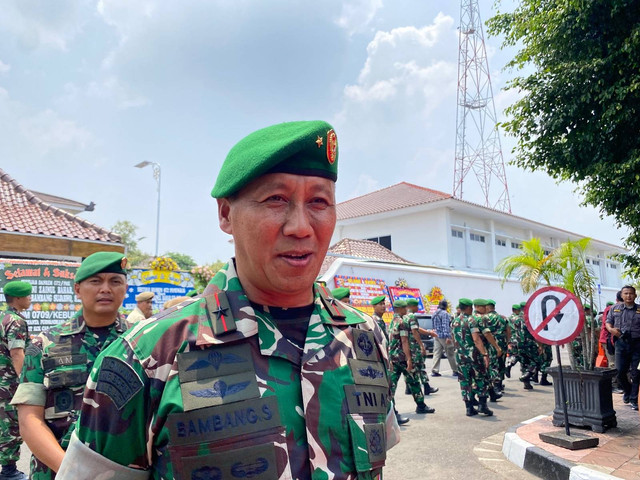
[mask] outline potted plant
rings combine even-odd
[[[598,326],[592,313],[585,317],[585,324],[578,339],[568,344],[570,367],[563,367],[563,373],[569,422],[574,425],[591,427],[594,431],[601,432],[610,427],[615,427],[617,423],[612,399],[611,382],[617,370],[611,369],[595,368],[598,344]],[[595,286],[595,276],[586,261],[586,255],[591,240],[587,238],[575,241],[567,241],[552,251],[546,252],[539,239],[535,238],[522,243],[522,253],[504,258],[495,269],[503,276],[503,284],[510,276],[516,276],[519,280],[524,294],[530,294],[544,284],[561,286],[578,297],[583,304],[592,305]],[[564,419],[558,367],[548,369],[554,380],[555,404],[553,424],[557,426],[563,425]]]

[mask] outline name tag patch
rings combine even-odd
[[[179,378],[181,383],[233,374],[254,369],[250,346],[247,344],[241,344],[224,347],[219,347],[203,350],[197,350],[178,354],[177,358],[178,362]]]
[[[378,352],[375,339],[373,332],[365,331],[357,329],[353,329],[353,340],[356,354],[356,358],[362,360],[375,361],[379,360]]]
[[[87,365],[87,357],[86,352],[82,354],[68,355],[58,356],[54,356],[43,359],[42,364],[45,372],[51,371],[60,366],[81,365]]]
[[[348,406],[349,413],[386,413],[388,405],[388,388],[384,387],[356,385],[345,385],[344,388]]]
[[[227,376],[209,379],[199,380],[192,382],[181,383],[180,387],[182,395],[183,405],[184,410],[187,411],[205,407],[224,404],[252,398],[259,397],[259,391],[255,374],[253,371],[249,371]]]
[[[348,361],[354,380],[356,384],[375,385],[384,387],[389,385],[389,384],[383,364],[379,362],[371,362],[354,359],[349,359]]]
[[[190,480],[246,479],[259,480],[278,480],[278,474],[276,462],[275,446],[270,444],[247,447],[229,451],[194,457],[186,457],[182,459],[184,478]]]
[[[121,410],[143,387],[143,382],[133,368],[122,360],[114,357],[104,357],[97,381],[95,390],[106,395],[111,399],[118,410]]]
[[[196,410],[186,413],[176,413],[168,415],[167,422],[172,445],[182,445],[202,443],[210,441],[214,438],[218,440],[266,430],[280,426],[280,420],[276,397],[266,397],[242,401],[217,407],[210,407]]]

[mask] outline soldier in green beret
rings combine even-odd
[[[337,137],[332,127],[324,121],[282,123],[250,134],[231,149],[221,169],[211,195],[217,199],[219,226],[234,239],[235,256],[216,274],[202,294],[134,327],[102,353],[91,374],[77,428],[59,474],[62,480],[94,479],[100,476],[131,479],[222,478],[259,475],[263,478],[379,478],[389,448],[397,442],[398,427],[392,411],[386,345],[383,333],[371,317],[338,300],[315,281],[327,251],[336,222]],[[127,379],[126,388],[115,389],[109,380],[114,372]]]
[[[527,302],[521,302],[517,320],[518,326],[518,356],[522,375],[519,378],[523,384],[523,388],[527,390],[534,389],[530,382],[536,379],[537,373],[536,374],[537,367],[536,363],[538,356],[542,353],[542,349],[528,329],[524,317],[524,308]]]
[[[512,314],[507,318],[511,332],[507,358],[505,364],[505,376],[509,379],[511,376],[511,368],[519,361],[518,346],[518,341],[520,334],[521,323],[519,314],[521,309],[520,304],[512,304]]]
[[[511,328],[506,317],[499,314],[495,309],[496,304],[495,300],[487,299],[486,314],[489,319],[489,323],[493,326],[493,334],[502,352],[501,356],[492,356],[492,369],[496,375],[494,379],[494,387],[499,391],[504,391],[504,380],[506,368],[506,358],[511,337]]]
[[[387,325],[383,318],[383,316],[386,310],[386,295],[375,296],[371,301],[371,305],[373,306],[374,312],[373,318],[376,322],[384,334],[384,335],[388,342],[388,332]]]
[[[10,402],[18,386],[20,375],[24,361],[24,352],[26,347],[30,342],[27,321],[20,313],[30,308],[32,288],[30,283],[22,281],[12,281],[5,284],[3,291],[7,307],[6,311],[2,314],[0,326],[0,464],[2,468],[0,475],[0,480],[26,480],[26,476],[17,469],[16,463],[20,457],[20,448],[22,441],[19,430],[16,409]]]
[[[350,303],[350,292],[349,288],[345,287],[338,287],[340,288],[336,288],[331,291],[332,296],[337,300],[343,301],[345,303]]]
[[[73,318],[39,334],[26,349],[24,362],[19,385],[11,403],[17,406],[21,433],[32,453],[30,480],[50,480],[56,477],[70,439],[80,407],[87,377],[99,352],[124,332],[124,322],[118,312],[126,295],[127,285],[124,255],[116,252],[98,252],[87,257],[76,271],[74,289],[82,304],[82,308]],[[112,377],[118,388],[123,388],[119,381]]]
[[[407,312],[405,319],[409,324],[411,331],[409,338],[410,349],[414,368],[412,374],[419,380],[425,396],[438,392],[439,388],[430,386],[429,377],[426,371],[425,361],[427,354],[426,349],[421,338],[421,334],[437,337],[435,331],[421,328],[415,315],[418,311],[419,307],[419,301],[413,297],[406,300],[407,306]],[[405,394],[411,394],[409,387],[409,382],[407,382],[407,386]]]
[[[473,299],[474,314],[474,318],[480,328],[481,334],[481,338],[485,346],[489,359],[489,368],[485,369],[484,373],[488,387],[488,393],[491,401],[495,402],[502,396],[495,387],[495,379],[499,374],[496,368],[498,359],[503,353],[501,348],[498,343],[494,334],[498,327],[492,320],[494,320],[486,314],[488,303],[487,299]]]

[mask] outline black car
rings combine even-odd
[[[433,324],[432,315],[428,314],[416,314],[415,316],[418,321],[420,327],[426,330],[433,330]],[[434,339],[429,335],[421,334],[421,340],[424,345],[428,355],[432,355],[434,347]]]

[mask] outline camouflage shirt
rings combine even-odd
[[[24,349],[30,341],[26,320],[14,309],[10,307],[3,315],[0,324],[0,401],[8,402],[13,396],[18,385],[18,376],[13,365],[10,353],[12,349],[20,348]]]
[[[409,313],[405,315],[405,320],[408,324],[410,329],[409,335],[408,337],[411,355],[414,362],[422,360],[422,342],[416,340],[413,334],[414,331],[419,331],[419,323],[414,313]]]
[[[408,341],[411,334],[411,330],[407,321],[401,316],[395,313],[389,327],[389,356],[391,363],[399,363],[408,361],[402,348],[402,344],[401,337],[406,337]]]
[[[461,314],[454,318],[451,325],[452,336],[457,345],[457,352],[461,357],[472,358],[475,347],[475,343],[473,339],[472,333],[479,333],[480,331],[476,317],[471,315]]]
[[[382,331],[388,343],[388,328],[386,323],[383,318],[379,316],[374,313],[372,317],[376,322]]]
[[[498,343],[503,350],[505,350],[507,346],[507,341],[506,337],[507,333],[507,328],[509,324],[508,320],[504,317],[495,311],[492,311],[487,314],[493,327],[491,330]]]
[[[118,471],[122,478],[187,479],[231,478],[370,479],[380,477],[387,450],[396,442],[397,426],[391,407],[384,335],[370,317],[328,297],[322,286],[314,286],[314,300],[302,344],[296,345],[284,336],[266,307],[256,308],[246,298],[232,260],[215,275],[203,295],[186,301],[133,327],[99,357],[88,384],[78,427],[59,473],[61,480],[95,478],[81,469],[89,463],[107,462],[98,473]]]
[[[20,379],[20,383],[11,403],[16,406],[22,404],[44,406],[44,420],[62,447],[66,449],[78,415],[82,401],[82,396],[88,375],[100,351],[124,332],[122,320],[118,317],[110,327],[92,329],[87,327],[81,309],[74,317],[63,323],[40,333],[26,349],[24,364]],[[34,457],[32,461],[32,480],[45,480],[55,478],[55,473]]]

